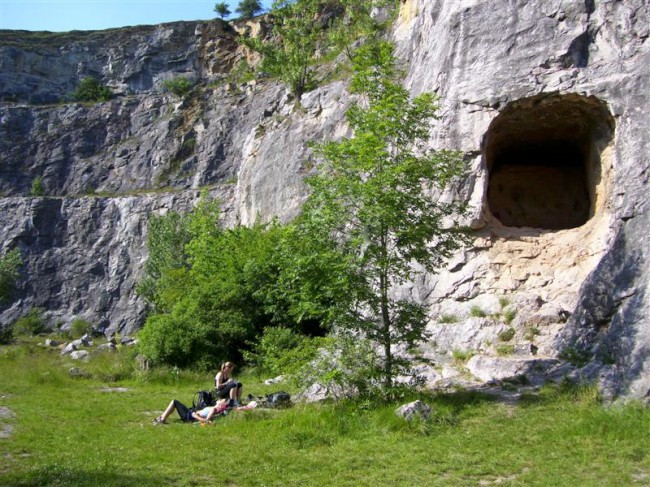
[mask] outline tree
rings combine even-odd
[[[81,80],[77,88],[73,94],[73,98],[78,101],[106,101],[110,100],[112,93],[108,87],[102,85],[99,81],[92,77],[88,77]]]
[[[435,98],[429,93],[412,99],[400,83],[391,45],[385,42],[371,42],[360,48],[355,55],[352,89],[361,95],[361,101],[347,112],[347,118],[354,131],[354,137],[338,142],[328,142],[315,147],[323,159],[322,171],[308,182],[313,192],[305,205],[301,223],[306,232],[323,234],[338,246],[342,253],[353,258],[356,266],[357,284],[345,311],[337,320],[339,327],[361,334],[379,344],[382,351],[382,383],[389,390],[396,376],[406,371],[409,365],[394,356],[392,346],[399,344],[411,345],[426,337],[426,313],[424,307],[408,300],[396,298],[396,287],[415,276],[414,263],[433,273],[464,241],[460,228],[446,221],[463,211],[462,204],[437,202],[431,195],[432,190],[442,188],[464,172],[460,153],[448,151],[425,151],[423,143],[428,139],[431,121],[436,118]]]
[[[0,304],[7,302],[10,298],[16,283],[20,276],[19,270],[23,262],[22,261],[20,249],[16,248],[7,252],[0,260]]]
[[[225,2],[221,2],[216,4],[215,3],[214,11],[220,18],[225,19],[225,18],[230,16],[232,12],[230,11],[227,3]]]
[[[360,37],[376,30],[376,25],[370,15],[373,2],[369,0],[274,0],[270,14],[273,25],[273,36],[269,39],[242,39],[242,43],[261,54],[262,60],[259,70],[282,79],[298,100],[303,93],[316,87],[318,63],[325,55],[332,56],[349,46]]]
[[[170,212],[165,215],[159,216],[150,216],[148,223],[148,229],[147,244],[149,252],[149,257],[144,267],[144,275],[136,288],[137,293],[152,305],[155,312],[171,311],[172,303],[176,302],[176,296],[182,293],[182,288],[178,284],[182,277],[188,269],[185,247],[190,240],[189,224],[187,216],[174,212]]]
[[[261,4],[258,0],[241,0],[238,6],[235,11],[240,14],[242,18],[246,18],[246,19],[255,17],[259,13],[263,11],[263,8]]]

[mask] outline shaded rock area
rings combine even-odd
[[[647,192],[649,169],[650,7],[644,0],[586,2],[581,0],[496,1],[492,0],[403,0],[392,32],[411,93],[434,92],[439,96],[440,118],[432,129],[429,147],[460,149],[470,162],[471,175],[454,193],[469,203],[471,211],[466,223],[476,238],[436,275],[423,275],[395,292],[428,305],[431,340],[420,347],[418,369],[431,387],[478,384],[525,376],[530,383],[567,378],[597,382],[608,397],[645,398],[650,390],[650,303],[647,272],[650,249]],[[142,325],[147,309],[134,290],[146,258],[147,216],[192,208],[203,190],[222,201],[224,225],[293,218],[307,195],[304,177],[318,167],[306,142],[349,136],[344,114],[352,99],[343,80],[307,92],[297,104],[277,81],[231,82],[232,68],[247,54],[235,40],[241,31],[263,36],[267,26],[256,22],[228,27],[214,20],[84,33],[50,34],[1,31],[0,41],[0,251],[19,246],[26,261],[14,303],[0,309],[0,324],[7,325],[35,305],[46,309],[51,322],[66,327],[78,316],[110,332],[131,333]],[[64,100],[82,78],[91,74],[113,89],[117,97],[106,103],[43,105]],[[183,99],[161,92],[162,81],[183,75],[197,82],[199,88]],[[46,196],[32,197],[29,190],[36,177],[41,178]],[[453,194],[433,195],[447,200]]]

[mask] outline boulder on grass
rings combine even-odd
[[[398,408],[395,412],[397,415],[409,421],[413,420],[414,418],[418,418],[422,420],[428,420],[431,416],[432,411],[430,406],[420,400],[416,400],[416,401],[406,404]]]
[[[79,360],[88,361],[90,357],[90,355],[88,351],[84,350],[78,350],[70,353],[70,358],[74,359],[75,360]]]

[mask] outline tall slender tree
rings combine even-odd
[[[433,188],[441,188],[463,174],[463,159],[459,153],[450,151],[426,151],[425,146],[437,108],[433,94],[425,94],[412,98],[400,82],[400,74],[396,68],[392,45],[385,42],[372,42],[360,48],[354,57],[354,75],[351,87],[361,95],[361,101],[347,112],[347,118],[354,132],[353,137],[339,142],[328,142],[315,147],[323,158],[320,174],[309,181],[313,191],[302,214],[304,230],[329,238],[348,256],[354,257],[358,279],[355,293],[343,315],[337,320],[340,326],[362,334],[379,344],[382,352],[384,386],[390,390],[396,376],[408,370],[408,364],[394,355],[393,347],[398,344],[412,344],[426,337],[426,309],[417,303],[396,297],[396,288],[414,276],[414,263],[433,273],[463,242],[461,228],[447,221],[464,210],[460,203],[444,203],[431,197]]]

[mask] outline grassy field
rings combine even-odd
[[[636,404],[619,407],[602,407],[594,389],[549,386],[511,406],[486,395],[468,392],[421,396],[435,410],[431,421],[408,423],[396,417],[393,411],[399,404],[378,407],[362,404],[297,406],[283,411],[258,410],[235,413],[208,426],[183,424],[174,416],[169,425],[151,426],[152,421],[173,397],[189,403],[194,391],[211,386],[212,376],[169,369],[138,372],[126,352],[95,357],[87,365],[59,356],[58,351],[23,343],[0,347],[0,485],[23,486],[65,485],[154,486],[331,486],[419,485],[596,486],[650,485],[650,411]],[[254,376],[241,377],[248,391],[261,394],[269,390]],[[88,377],[71,378],[70,367],[82,368]]]

